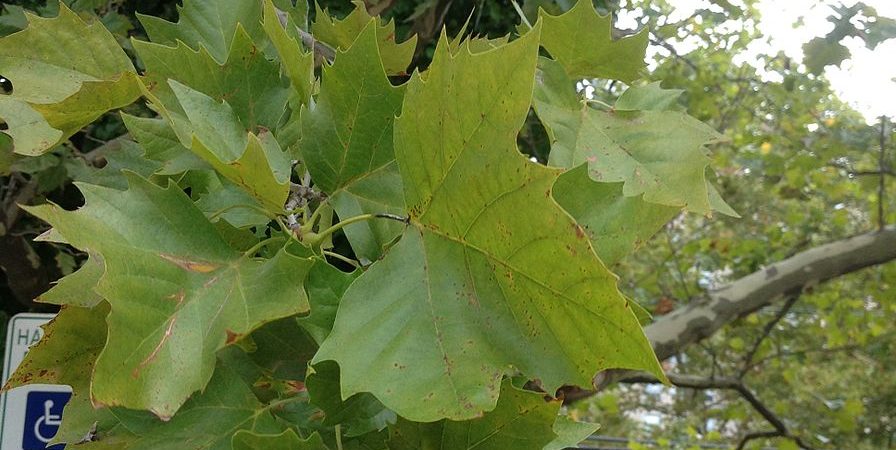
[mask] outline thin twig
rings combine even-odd
[[[667,243],[672,254],[674,259],[673,263],[675,267],[676,271],[678,275],[678,280],[686,296],[690,300],[692,297],[692,295],[686,281],[685,276],[681,269],[680,260],[678,255],[678,251],[675,247],[672,242],[671,234],[669,233],[669,229],[667,226],[666,233]]]
[[[766,324],[760,336],[755,342],[751,349],[745,356],[743,360],[743,365],[738,375],[738,378],[743,378],[750,369],[752,360],[763,342],[770,334],[779,321],[786,315],[798,299],[798,295],[794,295],[788,299],[772,320]]]
[[[736,391],[742,398],[750,404],[752,408],[764,418],[775,430],[773,435],[769,434],[749,438],[754,439],[761,437],[774,437],[778,436],[793,439],[802,449],[812,449],[799,438],[791,434],[782,420],[763,403],[758,398],[740,379],[732,377],[719,377],[711,378],[677,374],[667,374],[667,377],[672,384],[678,387],[698,389],[723,389]],[[619,381],[625,383],[642,383],[657,384],[661,382],[654,377],[649,375],[639,375]],[[758,433],[751,433],[744,437],[753,435]]]

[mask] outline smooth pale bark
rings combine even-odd
[[[809,249],[737,280],[720,289],[709,292],[704,299],[692,303],[656,320],[644,328],[646,334],[660,360],[664,360],[683,350],[688,346],[712,335],[731,321],[809,289],[822,282],[869,267],[896,260],[896,228],[888,227],[882,230],[866,233]],[[615,381],[644,375],[635,371],[615,370],[601,373],[594,379],[597,390]],[[588,393],[569,393],[567,401],[584,397]]]

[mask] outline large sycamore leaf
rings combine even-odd
[[[95,404],[150,410],[162,418],[171,417],[193,392],[203,388],[211,377],[215,362],[215,352],[268,322],[309,310],[302,284],[312,261],[293,256],[283,251],[266,260],[253,259],[233,250],[184,193],[175,187],[161,188],[133,175],[129,175],[130,189],[123,191],[89,185],[79,185],[87,205],[71,213],[51,204],[27,209],[47,221],[73,246],[102,256],[105,269],[96,291],[111,304],[108,340],[96,363],[91,394]]]
[[[334,327],[314,361],[334,360],[340,365],[343,398],[358,392],[370,392],[398,414],[410,420],[470,419],[496,407],[502,375],[517,371],[542,382],[549,393],[564,384],[589,385],[596,371],[613,367],[645,369],[662,378],[660,367],[632,312],[616,288],[616,278],[600,263],[582,229],[551,198],[551,188],[560,172],[528,161],[516,148],[515,138],[527,115],[533,89],[539,32],[538,27],[523,37],[496,50],[472,55],[466,46],[453,55],[443,37],[426,77],[415,76],[408,86],[402,115],[395,124],[395,151],[403,182],[411,223],[383,260],[373,265],[350,286],[340,304]]]
[[[145,81],[152,95],[160,101],[168,113],[182,113],[173,89],[169,84],[169,80],[174,80],[219,101],[226,100],[247,130],[256,131],[261,127],[272,131],[276,128],[284,112],[289,96],[289,88],[281,78],[278,63],[267,60],[240,23],[236,28],[226,59],[219,63],[206,47],[195,50],[180,42],[174,47],[136,40],[132,41],[135,49],[146,67]]]
[[[311,31],[315,38],[337,49],[343,50],[348,49],[373,18],[369,15],[363,1],[354,0],[355,8],[348,16],[340,20],[331,18],[329,14],[318,7],[315,21],[311,27]],[[384,25],[380,25],[381,20],[377,18],[376,34],[379,53],[385,70],[389,75],[401,74],[405,73],[413,57],[417,39],[416,35],[400,44],[396,42],[395,24],[391,21]]]
[[[262,12],[260,0],[218,0],[214,1],[194,0],[185,0],[182,6],[177,7],[179,18],[177,23],[172,23],[158,17],[136,14],[151,41],[156,43],[173,45],[180,41],[195,49],[203,47],[216,59],[222,63],[226,60],[237,28],[242,25],[253,40],[260,43],[265,35],[261,25]]]
[[[641,77],[641,73],[646,68],[645,55],[648,39],[647,29],[618,40],[612,39],[612,17],[598,15],[591,1],[581,0],[571,9],[560,16],[552,16],[543,10],[539,10],[539,17],[543,24],[541,44],[566,70],[571,76],[581,78],[609,78],[630,82]]]
[[[62,424],[53,441],[75,443],[84,439],[95,426],[107,426],[117,421],[106,408],[94,409],[91,403],[89,392],[91,376],[96,359],[106,341],[106,331],[105,318],[109,311],[108,304],[102,303],[93,308],[65,307],[44,327],[44,337],[27,352],[23,361],[12,375],[4,388],[9,389],[34,383],[69,385],[72,389],[72,396],[64,410]]]
[[[281,212],[289,192],[290,161],[270,132],[262,130],[257,134],[249,131],[226,101],[220,101],[172,80],[170,84],[192,127],[191,149],[222,175],[241,187],[258,200],[272,213]]]
[[[0,39],[0,73],[13,82],[13,93],[0,101],[0,117],[6,121],[9,129],[5,132],[14,138],[14,151],[19,154],[36,155],[44,153],[107,111],[128,105],[140,96],[140,84],[130,60],[109,31],[99,21],[88,24],[62,4],[57,18],[43,18],[28,14],[28,28]]]
[[[313,108],[302,113],[303,132],[300,147],[301,155],[317,186],[330,195],[330,202],[339,216],[345,218],[368,213],[404,214],[404,205],[399,174],[394,160],[393,141],[393,122],[401,109],[404,87],[392,87],[379,61],[376,39],[375,23],[372,18],[350,49],[338,56],[333,66],[324,68],[320,94]],[[402,225],[395,221],[381,220],[353,224],[344,229],[356,255],[367,260],[376,260],[382,253],[383,247],[401,233]]]
[[[518,389],[512,386],[509,380],[502,385],[500,398],[495,409],[477,418],[464,421],[443,420],[430,423],[413,422],[400,418],[395,426],[390,427],[389,450],[414,450],[418,449],[437,450],[500,450],[511,449],[540,450],[552,441],[556,437],[553,427],[560,405],[559,401],[546,402],[542,394]]]
[[[556,167],[571,168],[587,162],[589,178],[601,182],[623,182],[623,194],[627,197],[643,195],[644,201],[683,208],[693,212],[707,213],[711,210],[707,185],[704,173],[709,162],[704,145],[721,139],[714,130],[683,112],[652,109],[623,111],[604,111],[593,108],[585,102],[579,100],[571,86],[575,85],[559,63],[542,58],[539,64],[541,69],[534,100],[534,106],[552,141],[549,164]]]
[[[276,418],[272,412],[278,403],[262,404],[238,373],[238,368],[219,362],[214,371],[214,375],[203,392],[190,399],[170,421],[148,420],[144,418],[138,426],[117,427],[110,430],[98,430],[98,439],[78,447],[91,450],[102,449],[129,450],[231,450],[236,435],[245,432],[260,436],[277,435],[289,429],[286,424]]]

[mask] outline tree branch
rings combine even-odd
[[[780,320],[787,314],[799,297],[797,296],[791,296],[786,302],[772,320],[765,325],[761,334],[743,360],[743,365],[739,373],[738,378],[742,379],[746,373],[750,370],[753,358],[764,340],[769,336],[771,332]]]
[[[734,319],[747,315],[768,305],[796,295],[822,282],[868,267],[896,260],[896,228],[889,227],[882,230],[871,232],[812,248],[746,276],[708,294],[705,299],[690,304],[658,319],[653,323],[645,327],[645,333],[653,345],[659,359],[663,360],[692,344],[709,336]]]
[[[677,374],[667,374],[669,381],[674,385],[678,387],[697,389],[723,389],[736,391],[742,398],[750,404],[752,408],[774,427],[774,431],[754,433],[750,433],[744,436],[738,448],[741,449],[750,440],[763,437],[775,437],[779,436],[793,439],[803,449],[812,449],[798,438],[792,435],[782,420],[762,402],[758,398],[740,379],[732,377],[720,377],[710,378]],[[656,384],[661,383],[655,377],[648,375],[637,375],[622,381],[626,383],[645,383]]]
[[[652,345],[659,360],[664,360],[682,351],[687,347],[710,336],[732,321],[774,303],[796,296],[822,282],[866,268],[896,260],[896,227],[891,226],[881,230],[867,233],[826,244],[804,251],[730,283],[722,288],[708,293],[705,297],[658,319],[644,328],[645,334]],[[564,392],[566,403],[573,402],[589,396],[612,383],[633,377],[644,376],[640,372],[620,369],[601,372],[594,379],[594,390],[569,389]]]

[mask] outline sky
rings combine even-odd
[[[851,50],[852,57],[838,67],[828,66],[825,75],[840,98],[862,113],[869,123],[875,123],[880,115],[886,115],[892,118],[896,116],[896,38],[880,44],[874,51],[868,50],[860,38],[847,38],[841,43]],[[828,5],[840,3],[851,7],[857,0],[761,0],[758,7],[762,16],[758,25],[759,29],[766,38],[753,42],[747,53],[740,58],[749,63],[753,54],[782,52],[796,61],[801,61],[803,56],[802,45],[815,37],[823,36],[833,29],[833,24],[826,19],[833,12]],[[689,17],[696,8],[707,8],[711,3],[707,0],[676,0],[674,3],[678,9],[672,19]],[[896,0],[864,0],[864,3],[875,8],[879,15],[896,18]],[[693,47],[686,42],[676,45],[680,53],[685,53]],[[631,21],[634,26],[634,18],[620,15],[622,23],[616,24],[621,28],[628,28],[624,22]],[[799,27],[793,27],[801,16],[804,21]]]

